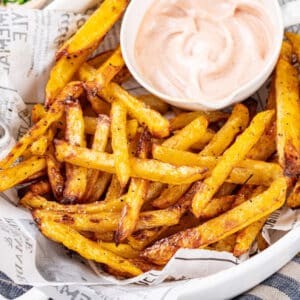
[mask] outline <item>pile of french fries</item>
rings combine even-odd
[[[121,85],[132,77],[126,67],[119,47],[91,58],[104,36],[118,20],[126,8],[128,0],[105,0],[79,31],[58,50],[56,60],[47,85],[45,105],[36,104],[32,111],[33,126],[17,143],[10,152],[0,163],[0,192],[21,184],[23,196],[18,204],[29,209],[40,230],[47,238],[60,243],[87,259],[103,264],[106,271],[117,276],[128,277],[136,276],[151,269],[161,269],[171,258],[179,248],[203,248],[221,251],[228,251],[237,256],[247,253],[255,241],[261,251],[267,246],[261,235],[261,230],[271,213],[286,204],[293,208],[300,207],[300,181],[296,179],[300,172],[300,112],[298,71],[292,64],[293,53],[297,54],[300,62],[300,36],[288,32],[273,78],[266,110],[256,113],[256,103],[252,100],[234,106],[231,113],[220,112],[185,112],[169,106],[152,95],[136,97],[128,93]],[[164,116],[168,112],[173,112],[174,117],[168,121]]]

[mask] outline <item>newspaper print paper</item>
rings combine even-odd
[[[119,280],[105,273],[93,263],[84,260],[60,245],[46,239],[40,234],[28,212],[15,206],[17,195],[15,189],[1,194],[0,211],[0,246],[4,254],[0,259],[0,269],[16,282],[30,284],[37,286],[44,292],[55,299],[120,299],[124,298],[133,299],[161,299],[169,291],[179,283],[173,280],[180,280],[180,286],[192,278],[201,278],[236,265],[243,261],[236,258],[230,253],[201,250],[191,250],[183,249],[178,252],[162,271],[151,271],[134,279],[124,280]],[[76,0],[72,6],[84,9],[81,13],[61,10],[63,6],[56,3],[52,4],[58,11],[46,10],[20,10],[0,9],[0,118],[9,128],[13,140],[22,136],[30,125],[30,109],[32,104],[44,101],[44,89],[53,61],[55,50],[82,25],[87,17],[86,10],[94,5],[95,1],[84,1]],[[264,229],[264,235],[270,243],[274,242],[285,232],[300,224],[300,213],[285,207],[271,215]],[[120,24],[117,24],[101,45],[99,52],[110,49],[118,44]],[[135,82],[131,81],[124,86],[134,94],[143,93],[143,89]],[[267,83],[255,96],[262,107],[266,96]],[[300,32],[299,26],[295,26],[292,30]],[[6,145],[3,154],[10,146]]]

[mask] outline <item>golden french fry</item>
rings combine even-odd
[[[202,136],[200,142],[198,142],[191,146],[191,150],[198,152],[204,149],[205,146],[212,140],[215,135],[215,134],[212,130],[208,129]]]
[[[274,163],[267,163],[262,161],[258,161],[246,159],[237,163],[225,180],[227,182],[239,184],[254,184],[258,185],[262,184],[268,186],[275,179],[282,175],[282,168],[278,164]],[[217,158],[212,156],[202,156],[190,152],[167,148],[162,146],[153,145],[153,150],[152,152],[153,158],[174,165],[181,165],[192,166],[205,167],[211,170],[221,161],[221,157]]]
[[[207,174],[207,168],[181,166],[179,167],[152,159],[143,159],[132,157],[130,159],[131,173],[131,177],[135,177],[145,179],[152,181],[157,181],[164,183],[176,185],[180,184],[191,183],[204,178]],[[90,149],[69,145],[65,142],[60,140],[55,140],[56,148],[56,155],[58,160],[67,162],[79,166],[96,169],[110,173],[115,173],[115,168],[114,155],[111,154],[98,152]]]
[[[7,190],[29,178],[31,176],[45,169],[46,167],[46,162],[44,158],[34,156],[14,166],[7,169],[1,170],[0,171],[0,192]]]
[[[32,123],[36,123],[45,116],[46,112],[46,110],[43,105],[38,103],[39,104],[35,104],[32,109],[31,114]]]
[[[42,195],[50,192],[51,191],[51,187],[48,181],[42,180],[41,181],[31,184],[29,188],[32,193],[38,195]]]
[[[175,131],[176,130],[181,129],[186,126],[190,123],[195,119],[201,116],[202,116],[208,120],[208,122],[217,122],[221,120],[227,119],[230,115],[231,114],[217,111],[210,112],[200,111],[198,112],[194,112],[182,113],[170,120],[170,127],[171,131]]]
[[[233,234],[213,244],[212,244],[205,248],[211,250],[220,251],[233,252],[236,240],[237,234]]]
[[[236,188],[237,187],[236,184],[230,183],[225,182],[219,189],[217,193],[216,192],[216,197],[220,197],[225,196],[233,194],[232,193]]]
[[[212,198],[219,188],[224,182],[236,164],[243,160],[246,156],[252,147],[256,144],[263,133],[265,129],[269,124],[274,114],[274,111],[265,111],[256,115],[247,129],[238,137],[233,145],[228,149],[225,152],[221,158],[218,163],[212,171],[211,176],[206,179],[205,180],[201,189],[195,196],[193,200],[192,205],[193,212],[195,216],[199,216],[202,210]]]
[[[97,125],[92,145],[92,149],[97,151],[104,152],[106,148],[108,140],[110,129],[110,120],[108,116],[104,115],[99,115],[98,118]],[[102,179],[102,175],[100,171],[92,169],[88,169],[87,174],[87,183],[85,193],[82,199],[86,202],[93,202],[99,200],[99,198],[97,198],[99,189],[99,182],[97,186],[96,184]],[[108,175],[104,177],[109,178]],[[105,183],[104,188],[107,187]],[[103,193],[103,188],[102,191]]]
[[[158,197],[167,186],[166,184],[159,182],[151,182],[149,186],[149,188],[147,193],[146,202],[150,201]]]
[[[279,157],[279,162],[283,169],[286,176],[294,177],[300,173],[300,127],[294,125],[298,123],[300,116],[299,89],[298,76],[297,70],[285,60],[279,59],[276,69],[276,79],[275,83],[276,87],[277,122],[277,149]]]
[[[257,235],[257,244],[259,251],[262,251],[266,249],[266,247],[267,249],[269,245],[268,244],[262,235],[261,232]]]
[[[67,142],[71,145],[76,145],[80,146],[85,147],[86,143],[84,131],[84,123],[82,110],[79,101],[67,101],[65,109],[66,109],[66,127],[65,138]],[[87,184],[87,169],[82,167],[76,166],[70,164],[66,164],[66,175],[67,179],[65,185],[63,193],[64,202],[71,203],[75,203],[83,200]]]
[[[49,128],[47,132],[42,136],[34,142],[32,144],[30,148],[30,152],[34,155],[41,156],[45,154],[50,143],[52,143],[55,133],[56,130],[53,128]]]
[[[240,189],[236,195],[235,201],[234,202],[232,206],[233,207],[237,206],[244,202],[252,197],[255,197],[265,191],[267,189],[263,186],[259,186],[243,185]]]
[[[269,189],[261,194],[247,201],[217,217],[206,222],[197,227],[180,232],[174,235],[154,243],[154,245],[146,249],[141,255],[150,261],[160,265],[167,263],[179,248],[201,248],[225,238],[230,235],[246,227],[256,221],[268,215],[277,209],[284,205],[286,195],[287,185],[286,179],[282,177],[273,182]]]
[[[146,125],[153,136],[158,137],[165,137],[169,136],[169,123],[167,119],[166,119],[157,112],[149,108],[142,102],[130,94],[120,86],[115,83],[111,83],[106,87],[101,90],[101,95],[106,101],[111,102],[118,100],[125,106],[128,111],[129,115],[134,118],[142,125]]]
[[[299,61],[300,59],[300,38],[299,34],[291,32],[286,32],[285,35],[291,43],[294,51],[297,55]],[[289,54],[289,49],[288,52]]]
[[[78,82],[72,82],[66,86],[59,96],[55,102],[47,112],[45,116],[32,127],[16,144],[11,150],[7,156],[0,162],[0,168],[4,169],[10,167],[24,152],[33,142],[43,135],[52,124],[57,121],[63,116],[64,112],[64,100],[69,99],[74,99],[78,98],[83,91],[82,84]]]
[[[97,181],[94,186],[94,192],[90,197],[90,202],[94,202],[100,200],[100,199],[106,190],[111,181],[112,177],[112,174],[108,173],[101,173]]]
[[[284,40],[282,43],[280,55],[280,58],[285,60],[290,63],[292,62],[293,48],[293,44],[292,46],[291,42]],[[287,31],[286,36],[294,36],[295,34]]]
[[[296,208],[300,207],[300,179],[298,179],[294,187],[287,200],[287,205],[292,208]]]
[[[101,99],[96,95],[94,95],[94,93],[92,89],[87,89],[86,93],[87,95],[87,99],[91,105],[91,106],[93,110],[96,114],[103,114],[108,115],[110,114],[111,106],[110,104]]]
[[[266,216],[259,220],[242,229],[242,230],[237,233],[236,242],[235,246],[234,247],[233,254],[236,256],[240,256],[245,253],[250,249],[258,234],[261,230],[268,218],[268,216]]]
[[[169,105],[165,102],[155,96],[151,94],[146,94],[138,97],[139,100],[143,101],[143,102],[154,110],[155,110],[163,114],[167,113],[169,109]]]
[[[91,203],[85,204],[63,205],[53,201],[49,201],[45,198],[38,195],[34,195],[33,193],[29,192],[20,200],[19,204],[25,208],[34,209],[45,209],[50,211],[54,211],[64,213],[68,213],[73,214],[71,213],[84,214],[91,214],[105,212],[120,212],[124,205],[125,198],[121,197],[114,200],[109,201],[102,201]]]
[[[247,107],[242,104],[236,104],[233,109],[232,113],[225,124],[215,135],[206,147],[201,151],[199,155],[204,156],[218,156],[222,154],[228,147],[232,142],[238,133],[243,131],[247,127],[249,120],[249,113]]]
[[[115,254],[121,257],[128,258],[128,259],[135,258],[139,256],[139,251],[138,251],[130,246],[126,244],[120,244],[116,245],[115,243],[110,243],[106,242],[98,241],[98,244],[103,248],[114,253]]]
[[[126,201],[122,212],[117,231],[116,230],[115,240],[117,244],[121,241],[123,241],[132,234],[135,228],[139,218],[139,214],[142,206],[146,199],[149,182],[146,180],[138,178],[132,178],[130,183],[126,197]],[[149,151],[149,145],[151,141],[151,137],[148,132],[144,130],[140,137],[136,155],[141,158],[147,158]]]
[[[78,253],[83,257],[90,260],[93,260],[99,263],[103,263],[109,266],[114,269],[119,270],[131,276],[135,276],[140,275],[142,271],[124,258],[117,255],[111,251],[109,251],[102,247],[96,242],[91,241],[68,226],[61,224],[49,221],[46,219],[40,218],[38,211],[33,214],[37,220],[39,228],[44,235],[50,239],[57,242],[62,243],[66,247]]]
[[[158,208],[162,208],[160,209],[166,208],[176,203],[187,191],[190,187],[192,185],[188,184],[183,184],[185,185],[171,185],[164,189],[158,198],[154,199],[151,203],[153,207]]]
[[[202,115],[194,120],[185,127],[180,131],[170,138],[163,142],[162,146],[163,146],[180,150],[186,150],[192,146],[194,144],[202,141],[202,137],[206,131],[208,124],[208,122]]]
[[[115,163],[116,174],[120,183],[121,187],[125,187],[130,177],[130,172],[131,174],[130,167],[129,156],[127,136],[126,124],[127,112],[125,107],[122,103],[118,101],[114,101],[112,104],[111,115],[111,123],[112,145]]]
[[[128,0],[105,0],[101,5],[71,39],[66,42],[57,53],[56,57],[57,59],[56,63],[51,72],[49,81],[48,81],[46,89],[46,105],[48,106],[53,102],[55,98],[64,87],[68,83],[79,68],[96,49],[105,35],[122,15],[128,3]]]
[[[120,183],[116,175],[114,174],[113,173],[111,182],[105,197],[105,201],[109,201],[113,199],[115,199],[121,196],[122,190]]]

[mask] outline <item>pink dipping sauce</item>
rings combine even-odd
[[[135,56],[141,75],[147,80],[150,85],[163,94],[182,99],[196,100],[200,98],[209,101],[215,101],[223,99],[229,96],[240,87],[253,79],[267,64],[275,46],[274,27],[271,18],[268,13],[266,4],[268,0],[156,0],[146,13],[139,29],[135,46]]]

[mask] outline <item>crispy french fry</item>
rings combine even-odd
[[[290,41],[284,40],[282,43],[280,55],[280,58],[285,60],[290,63],[292,62],[293,48],[293,46]],[[287,31],[286,36],[294,36],[295,34]],[[300,39],[299,40],[300,42]]]
[[[106,190],[111,181],[112,177],[112,174],[108,173],[101,173],[101,174],[98,179],[94,186],[94,192],[91,196],[89,201],[94,202],[100,200],[100,199]]]
[[[0,192],[4,191],[11,188],[16,185],[22,182],[29,177],[40,171],[44,170],[46,167],[46,162],[44,158],[34,156],[10,168],[2,170],[0,170]]]
[[[149,186],[149,188],[147,193],[146,202],[150,201],[158,197],[167,186],[168,185],[158,182],[151,182]]]
[[[297,55],[299,61],[300,59],[300,38],[299,34],[291,32],[286,32],[285,35],[291,43],[294,51]]]
[[[96,129],[92,146],[92,149],[97,151],[104,152],[106,148],[108,140],[110,129],[110,121],[108,116],[104,115],[99,115]],[[98,179],[100,182],[102,175],[100,171],[93,169],[88,169],[87,174],[87,183],[85,193],[82,199],[86,202],[93,202],[99,200],[98,196],[99,182],[97,186]],[[107,187],[105,183],[104,188]],[[104,176],[107,178],[109,176]],[[103,187],[102,190],[103,193]]]
[[[149,108],[142,102],[138,100],[138,99],[131,95],[116,83],[111,83],[106,87],[101,90],[101,95],[106,101],[111,102],[115,100],[119,100],[127,109],[129,114],[134,118],[142,125],[146,125],[153,136],[158,137],[167,137],[169,134],[169,122],[162,116],[157,112]]]
[[[35,180],[40,179],[46,176],[47,175],[46,170],[47,169],[41,169],[43,170],[39,171],[28,177],[24,180],[23,179],[22,184],[29,183],[30,183]],[[31,156],[30,158],[32,158]]]
[[[216,197],[220,197],[225,196],[233,194],[232,193],[236,188],[237,187],[236,184],[230,183],[225,182],[219,189],[217,193],[216,192]]]
[[[247,252],[250,249],[258,234],[261,230],[268,218],[268,216],[266,216],[259,220],[242,229],[242,230],[237,233],[236,242],[235,246],[234,247],[233,254],[236,256],[240,256]]]
[[[121,16],[125,9],[128,3],[128,0],[105,0],[101,5],[87,21],[77,32],[74,36],[65,43],[57,53],[56,57],[57,59],[56,63],[51,72],[49,81],[48,81],[46,89],[46,105],[48,106],[53,102],[55,98],[67,83],[71,80],[73,76],[79,68],[94,51],[98,46],[105,35]]]
[[[127,112],[125,107],[122,103],[118,101],[114,101],[112,105],[111,114],[111,123],[112,145],[115,163],[116,174],[120,183],[121,187],[125,187],[130,177],[130,172],[131,174],[130,167],[129,156],[127,136],[126,124]]]
[[[287,200],[287,205],[292,208],[296,208],[300,207],[300,179],[298,179],[294,187]]]
[[[158,208],[162,208],[160,209],[166,208],[176,203],[187,191],[190,187],[192,185],[188,184],[184,184],[186,185],[172,185],[168,186],[165,190],[163,190],[160,196],[152,201],[152,206]]]
[[[115,254],[121,256],[119,257],[129,258],[127,259],[134,258],[135,258],[139,256],[139,251],[138,251],[130,246],[126,244],[120,244],[116,245],[115,243],[110,243],[99,241],[98,240],[98,244],[103,248],[114,253]]]
[[[123,241],[132,234],[135,228],[139,218],[139,214],[146,197],[149,184],[148,180],[137,178],[132,178],[130,183],[126,197],[126,201],[122,212],[117,231],[116,230],[115,240],[117,244],[121,241]],[[136,156],[142,158],[147,158],[149,153],[151,137],[147,131],[148,130],[144,130],[140,137],[139,144],[138,144]]]
[[[124,197],[120,197],[114,200],[109,201],[100,201],[92,203],[85,204],[63,205],[53,201],[49,201],[45,198],[34,194],[29,192],[20,200],[19,204],[24,207],[30,209],[45,209],[50,211],[54,211],[64,213],[91,214],[95,213],[108,212],[119,212],[123,209],[125,199]]]
[[[34,155],[41,156],[45,154],[49,145],[53,140],[56,130],[53,128],[49,128],[47,132],[42,136],[34,142],[32,144],[30,148],[30,152]]]
[[[83,91],[81,83],[76,82],[72,82],[66,86],[59,96],[55,102],[48,111],[45,116],[32,127],[16,144],[11,150],[7,156],[0,162],[0,168],[4,169],[10,167],[24,152],[33,142],[43,135],[52,124],[57,121],[63,116],[64,112],[64,100],[72,98],[77,99]]]
[[[279,157],[279,161],[284,170],[284,174],[287,176],[294,177],[300,173],[300,127],[295,125],[299,122],[300,114],[298,72],[293,66],[283,59],[279,59],[276,69],[276,79],[275,83],[276,87],[277,122],[277,149]]]
[[[40,219],[39,212],[35,212],[33,217],[39,219],[38,222],[39,228],[44,235],[50,239],[57,242],[61,243],[68,248],[78,253],[83,257],[87,259],[93,260],[99,263],[103,263],[110,266],[112,268],[133,276],[141,275],[142,271],[127,260],[102,247],[96,242],[91,241],[68,226],[61,224],[49,221],[45,219]]]
[[[233,234],[207,247],[206,248],[210,250],[220,251],[233,252],[236,240],[237,234]]]
[[[42,180],[41,181],[31,184],[29,188],[32,193],[38,195],[43,195],[50,192],[51,191],[51,187],[48,181]]]
[[[215,134],[212,130],[208,129],[202,136],[200,142],[198,142],[191,146],[191,150],[198,152],[204,149],[205,146],[212,140],[215,135]]]
[[[143,102],[154,110],[155,110],[161,113],[162,114],[166,114],[169,109],[169,105],[165,102],[155,96],[151,94],[146,94],[138,97],[139,100],[143,101]]]
[[[164,163],[151,159],[143,159],[131,157],[130,160],[131,172],[131,176],[134,177],[145,179],[152,181],[157,181],[164,183],[176,185],[180,184],[191,183],[204,178],[207,174],[207,168],[182,166],[178,167],[170,164]],[[65,142],[60,140],[55,140],[56,148],[56,155],[58,160],[67,162],[79,166],[96,169],[110,173],[115,173],[115,167],[114,156],[111,154],[98,152],[90,149],[69,145]]]
[[[66,105],[66,127],[65,138],[67,142],[71,145],[76,145],[80,146],[85,147],[86,144],[84,130],[84,123],[82,110],[80,105],[78,101],[68,101]],[[87,184],[87,169],[79,166],[75,166],[70,164],[66,164],[66,175],[67,179],[65,185],[63,193],[64,202],[69,203],[75,203],[79,201],[83,201],[86,188]]]
[[[256,221],[268,215],[283,205],[285,201],[287,186],[287,182],[285,178],[280,178],[273,182],[273,183],[269,189],[261,194],[247,201],[214,219],[208,221],[200,226],[180,232],[172,236],[159,241],[152,246],[146,249],[142,254],[142,256],[155,263],[161,265],[167,263],[179,248],[195,248],[204,247],[225,238],[230,235],[246,227]]]
[[[109,201],[113,199],[115,199],[121,196],[122,190],[120,183],[116,175],[114,174],[113,173],[112,178],[110,185],[106,194],[105,201]]]
[[[93,110],[96,114],[104,114],[108,115],[110,114],[111,106],[110,104],[101,99],[96,95],[95,96],[93,90],[89,89],[88,88],[86,93],[87,95],[87,99],[91,105],[91,106]]]
[[[259,251],[262,251],[266,249],[266,247],[267,249],[269,245],[268,244],[262,235],[261,232],[257,235],[257,244]]]
[[[32,109],[31,114],[32,123],[36,123],[45,116],[46,112],[46,110],[43,105],[38,103],[39,104],[35,104]]]
[[[222,154],[228,147],[232,142],[237,134],[242,131],[247,127],[249,120],[249,113],[247,107],[241,104],[236,104],[233,109],[232,113],[225,124],[216,134],[205,148],[201,151],[199,155],[204,156],[218,156]]]
[[[239,184],[257,184],[255,185],[263,184],[268,186],[275,179],[282,175],[282,171],[281,167],[277,164],[273,163],[267,163],[262,161],[258,161],[246,159],[236,164],[228,176],[225,180],[228,182]],[[182,165],[191,166],[206,167],[211,170],[219,163],[222,158],[218,158],[211,156],[200,156],[196,154],[190,152],[177,150],[164,147],[163,146],[153,145],[153,150],[152,152],[153,158],[161,161],[175,165]]]
[[[162,146],[163,146],[180,150],[186,150],[192,146],[194,144],[202,141],[202,137],[206,131],[208,124],[208,122],[202,115],[194,120],[176,134],[165,141],[163,142]]]
[[[240,189],[236,195],[236,197],[232,207],[235,207],[239,205],[252,197],[255,197],[265,191],[267,189],[263,186],[259,186],[243,185]]]
[[[195,196],[193,200],[192,205],[193,213],[198,217],[201,213],[202,209],[206,207],[207,203],[211,200],[213,196],[224,182],[236,164],[243,160],[250,150],[258,141],[265,129],[269,124],[274,114],[274,111],[265,111],[256,115],[252,121],[249,127],[240,135],[232,146],[227,150],[225,152],[213,170],[210,177],[205,180],[201,189]]]
[[[186,126],[195,119],[201,116],[205,117],[208,121],[209,122],[217,122],[221,120],[227,119],[230,115],[230,114],[222,112],[217,111],[209,112],[201,111],[199,112],[194,112],[182,113],[170,120],[170,127],[171,131],[175,131],[176,130],[181,129]]]

